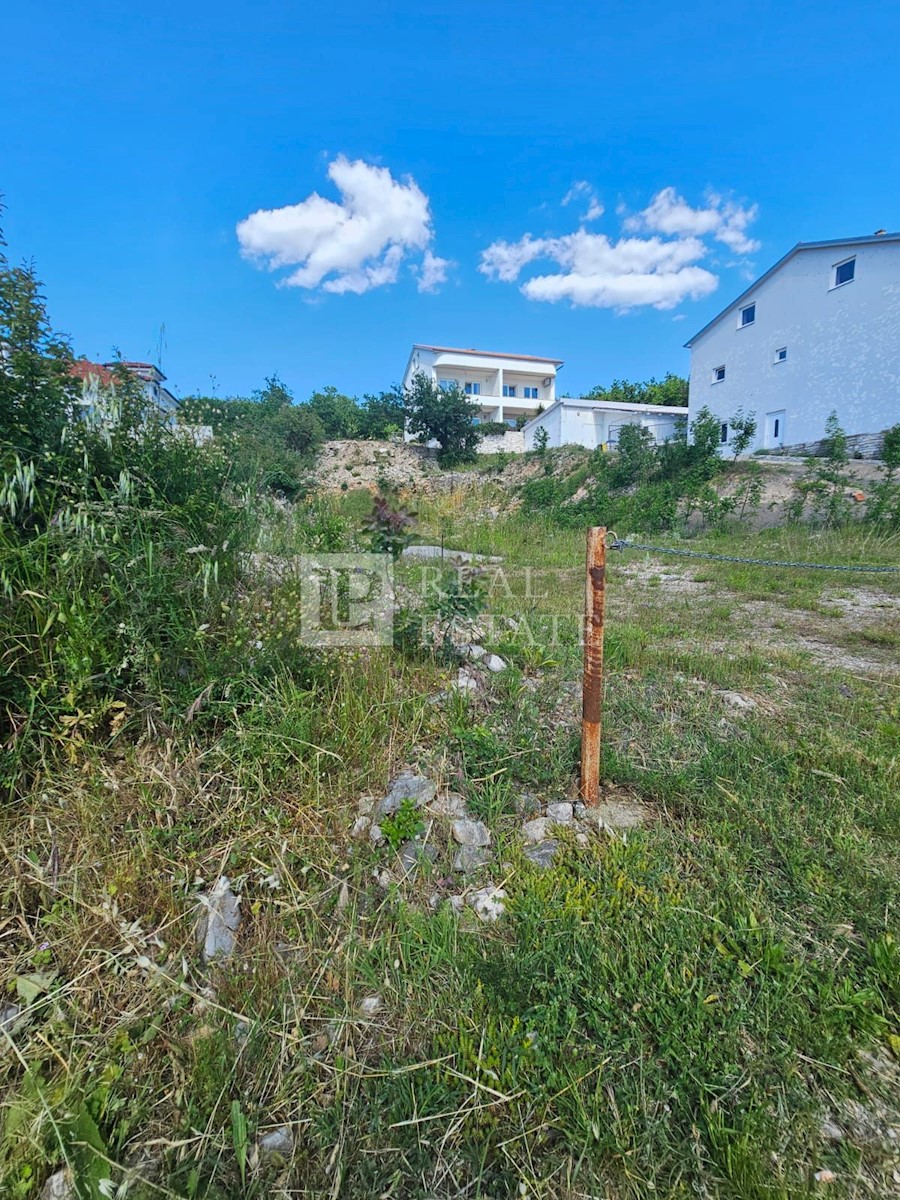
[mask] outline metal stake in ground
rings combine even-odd
[[[601,715],[602,709],[605,589],[606,527],[591,527],[587,532],[586,578],[584,622],[584,656],[580,795],[586,805],[598,805],[599,797]]]

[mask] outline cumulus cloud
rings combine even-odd
[[[588,181],[580,180],[573,183],[561,202],[564,207],[582,199],[587,202],[587,208],[581,219],[586,222],[598,219],[605,211],[603,206],[599,201],[593,188]]]
[[[430,249],[434,235],[428,199],[411,177],[399,182],[388,169],[339,155],[328,167],[328,176],[341,195],[338,203],[315,192],[299,203],[253,213],[237,224],[236,231],[243,256],[272,271],[295,268],[280,280],[280,285],[334,293],[363,293],[396,281],[401,265],[410,255],[423,255],[417,270],[419,291],[433,291],[445,280],[449,262],[434,255]]]
[[[760,242],[747,236],[746,229],[758,216],[758,205],[744,207],[715,193],[707,193],[705,208],[693,208],[671,187],[666,187],[654,196],[646,209],[624,220],[624,228],[631,232],[647,231],[673,235],[711,236],[738,254],[751,254],[760,248]]]
[[[437,291],[440,285],[446,282],[448,270],[454,264],[449,260],[434,255],[430,250],[426,250],[421,265],[418,271],[418,291],[425,293],[431,293]]]
[[[674,307],[687,297],[697,299],[714,291],[718,281],[715,275],[695,263],[707,253],[706,245],[696,237],[667,241],[657,238],[622,238],[613,243],[606,235],[580,231],[555,238],[536,239],[527,234],[518,243],[496,242],[483,253],[479,269],[489,278],[509,282],[517,280],[525,266],[539,259],[554,261],[561,271],[533,276],[522,284],[521,290],[528,299],[550,301],[569,300],[573,305],[625,309],[644,306],[666,309]]]
[[[529,299],[549,302],[568,301],[574,306],[613,308],[621,311],[642,307],[670,310],[686,299],[701,299],[718,287],[718,276],[700,263],[710,252],[710,241],[720,241],[738,253],[748,253],[759,247],[745,232],[756,215],[756,208],[743,208],[718,196],[707,196],[707,208],[693,209],[671,187],[657,194],[645,210],[623,220],[623,235],[616,239],[581,228],[573,233],[555,237],[533,237],[529,232],[517,241],[496,241],[482,252],[479,270],[490,279],[509,283],[521,281],[525,269],[543,260],[558,268],[530,274],[520,282],[520,291]],[[586,181],[577,181],[565,196],[562,204],[588,198],[595,203],[594,193]]]

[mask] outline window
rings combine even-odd
[[[532,399],[537,400],[539,397],[539,388],[526,386],[523,389],[523,395],[525,399]]]
[[[517,393],[517,389],[516,385],[505,385],[504,383],[502,390],[503,397],[508,398],[515,398]]]
[[[783,347],[776,350],[775,355],[775,362],[778,363],[786,361],[787,357],[787,348]]]
[[[439,388],[443,391],[448,391],[452,390],[458,386],[458,381],[454,379],[439,379]]]
[[[855,278],[855,257],[846,260],[834,266],[834,276],[833,287],[837,287],[850,282]]]
[[[744,327],[755,322],[755,303],[754,303],[744,307],[740,310],[740,327]]]
[[[775,439],[779,438],[780,430],[780,419],[775,417],[773,430]]]
[[[724,365],[715,368],[713,372],[713,378],[712,382],[716,383],[724,381],[726,372],[725,366]]]
[[[728,440],[728,426],[727,422],[722,422],[720,425],[720,434],[719,438],[720,444],[726,444]]]
[[[480,395],[480,389],[481,387],[480,382],[465,382],[465,394],[470,395]]]

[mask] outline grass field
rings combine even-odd
[[[456,670],[388,649],[326,655],[301,676],[276,669],[250,693],[240,682],[240,654],[198,718],[175,728],[151,721],[100,746],[87,739],[36,779],[28,799],[2,815],[7,868],[0,882],[0,971],[18,1011],[5,1038],[0,1194],[23,1200],[68,1161],[83,1196],[269,1197],[566,1198],[885,1196],[900,1193],[900,995],[898,797],[900,793],[900,577],[706,563],[634,552],[610,552],[602,783],[607,797],[640,801],[649,818],[642,828],[579,841],[564,833],[553,866],[540,870],[523,857],[520,830],[529,802],[572,799],[578,760],[583,535],[515,515],[479,516],[489,497],[467,491],[419,502],[419,539],[503,557],[489,577],[488,643],[510,663],[472,696],[441,696]],[[458,793],[493,832],[492,862],[465,882],[453,874],[447,826],[437,819],[430,835],[438,856],[411,881],[377,877],[395,866],[392,850],[349,838],[360,796],[380,797],[403,765]],[[900,565],[900,539],[862,533],[773,530],[692,541],[690,547],[787,560]],[[242,925],[231,962],[202,967],[194,941],[197,894],[225,872],[242,896]],[[246,602],[284,636],[297,598],[294,582],[261,580]],[[449,896],[491,882],[506,889],[506,913],[489,925],[447,903]],[[282,1160],[258,1152],[258,1137],[287,1125],[294,1147]],[[265,549],[290,553],[290,527],[269,534]],[[423,569],[402,564],[400,582],[414,589]],[[340,505],[354,521],[364,502],[351,494]]]

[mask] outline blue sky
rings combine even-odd
[[[47,0],[8,11],[4,19],[5,62],[0,77],[0,180],[10,257],[32,257],[46,286],[53,320],[88,357],[157,358],[178,393],[245,394],[276,370],[301,399],[327,383],[357,395],[398,381],[413,341],[525,352],[565,359],[559,387],[575,395],[597,383],[688,370],[684,341],[795,242],[900,228],[900,87],[896,65],[900,6],[884,3],[746,3],[542,2],[366,3],[202,2],[141,5]]]

